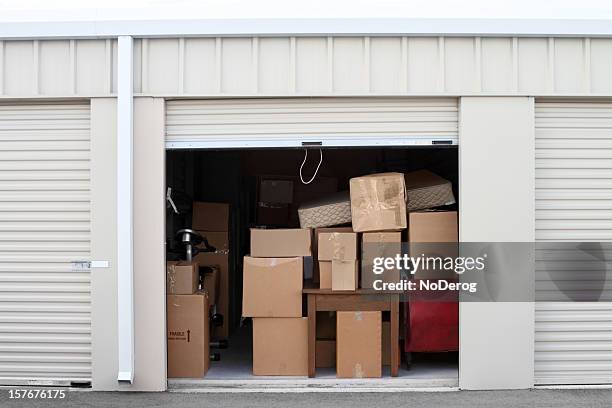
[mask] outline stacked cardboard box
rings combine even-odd
[[[192,229],[197,231],[209,241],[207,242],[217,250],[214,252],[202,252],[195,256],[194,261],[201,266],[212,266],[218,268],[218,290],[216,296],[216,304],[218,313],[224,316],[223,325],[214,327],[212,336],[219,338],[227,338],[229,335],[229,288],[230,270],[229,253],[230,241],[229,237],[230,215],[230,207],[227,203],[193,202]]]
[[[307,375],[307,335],[308,323],[307,318],[302,317],[302,293],[304,273],[304,257],[311,257],[311,231],[307,229],[251,229],[251,256],[244,257],[243,268],[243,317],[253,317],[253,375]]]
[[[320,287],[335,290],[356,290],[358,283],[358,238],[356,232],[319,232],[317,240],[318,244],[317,256],[318,256],[320,276]]]

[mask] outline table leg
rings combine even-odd
[[[308,318],[308,377],[315,377],[315,364],[316,330],[316,295],[308,294],[307,296]]]
[[[398,299],[391,299],[390,324],[390,328],[391,332],[390,334],[391,348],[390,346],[391,354],[391,377],[398,377],[399,363],[400,365],[399,358],[399,303]]]

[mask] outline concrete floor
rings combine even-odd
[[[297,407],[320,408],[332,406],[336,408],[387,407],[455,407],[459,408],[488,407],[502,408],[519,407],[550,408],[601,407],[609,407],[612,400],[612,389],[568,390],[543,390],[460,392],[441,392],[435,393],[423,392],[387,393],[327,393],[277,394],[263,393],[205,394],[171,393],[69,392],[64,400],[10,400],[8,389],[0,389],[0,406],[4,408],[23,407],[33,408],[52,407],[74,408],[89,407],[111,408],[119,407],[142,408],[164,407],[183,408],[198,408],[202,407],[229,408],[247,407],[258,408],[276,408]]]
[[[449,358],[417,358],[409,371],[403,363],[399,373],[399,377],[393,378],[389,376],[389,367],[383,367],[383,379],[336,379],[334,368],[317,369],[317,377],[313,379],[305,377],[281,377],[253,376],[251,371],[252,355],[251,327],[243,327],[230,338],[228,350],[215,350],[221,354],[221,362],[211,362],[211,366],[205,378],[199,379],[169,379],[169,386],[171,390],[193,391],[204,390],[211,391],[229,389],[268,389],[285,390],[298,387],[316,388],[359,388],[363,389],[384,387],[385,388],[421,388],[458,387],[458,366],[456,362]]]

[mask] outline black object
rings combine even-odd
[[[198,232],[191,229],[185,228],[177,231],[176,235],[176,239],[185,247],[186,255],[185,257],[186,261],[191,262],[194,256],[201,252],[215,252],[216,248],[210,245],[205,237],[204,237]],[[199,248],[195,246],[203,244],[204,248]]]

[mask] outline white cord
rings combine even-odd
[[[307,181],[305,181],[302,174],[303,168],[307,160],[308,154],[308,149],[305,149],[305,156],[303,161],[300,167],[300,178],[302,183],[306,185],[309,184],[314,181],[321,165],[323,160],[323,158],[322,149],[319,149],[320,156],[320,160],[313,175],[311,179]]]
[[[180,214],[171,196],[172,189],[170,188],[172,187],[167,187],[167,190],[166,199],[170,204],[176,214]]]

